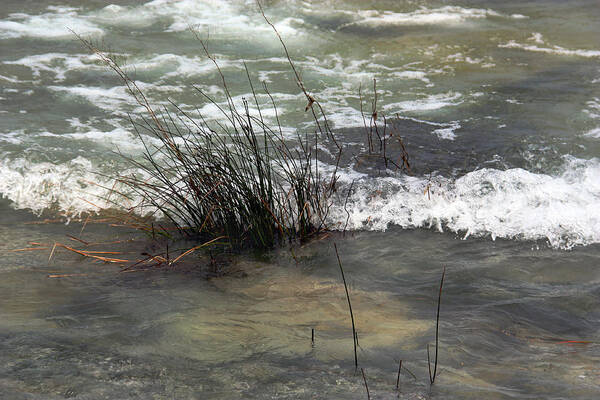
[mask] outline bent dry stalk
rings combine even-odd
[[[353,341],[354,351],[354,359],[355,369],[358,369],[357,349],[358,339],[358,335],[356,330],[354,317],[351,303],[348,288],[343,269],[341,261],[339,255],[336,242],[334,243],[334,247],[338,263],[341,273],[344,286],[350,314],[351,318],[352,326]]]
[[[432,374],[430,357],[429,344],[427,346],[428,366],[429,372],[430,384],[432,385],[434,384],[437,372],[438,360],[439,338],[439,329],[440,309],[442,292],[446,269],[444,265],[441,278],[439,291],[438,298],[438,302],[436,320],[436,327],[435,350],[435,357],[433,373]]]
[[[402,360],[400,360],[399,363],[398,371],[397,376],[396,386],[396,390],[399,390],[400,377],[401,373],[402,365]]]
[[[361,371],[363,379],[367,394],[367,400],[370,400],[371,398],[370,393],[367,382],[366,375],[364,369],[365,368],[361,368]]]

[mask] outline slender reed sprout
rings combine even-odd
[[[341,261],[339,255],[336,243],[334,243],[334,247],[339,266],[341,273],[344,286],[350,314],[351,318],[354,350],[354,359],[355,369],[359,368],[358,367],[357,348],[358,340],[358,335],[356,330],[354,317],[351,303],[348,288],[343,269]]]
[[[370,394],[367,382],[366,375],[363,368],[361,366],[361,371],[363,379],[367,394],[367,399],[370,400]]]
[[[435,357],[433,373],[432,374],[430,356],[429,343],[427,347],[428,365],[429,370],[430,384],[432,385],[434,384],[437,372],[438,360],[439,338],[439,327],[440,313],[441,299],[446,269],[444,265],[441,278],[438,298],[438,302],[436,320],[436,327],[435,350]]]
[[[344,209],[347,215],[347,216],[343,231],[343,235],[345,238],[346,230],[350,217],[350,213],[347,208],[347,203],[350,196],[352,192],[353,187],[356,180],[357,179],[353,179],[349,188],[347,194],[344,204]]]
[[[402,368],[402,360],[400,360],[399,363],[398,371],[397,376],[396,386],[396,390],[399,390],[400,377]]]

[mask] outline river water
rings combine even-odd
[[[192,84],[220,99],[219,74],[188,29],[192,25],[208,43],[224,73],[236,102],[251,95],[242,62],[255,82],[266,81],[277,105],[284,134],[315,130],[279,42],[251,1],[188,0],[174,1],[3,1],[0,9],[0,234],[4,256],[0,262],[0,398],[367,398],[361,375],[354,372],[351,328],[333,246],[337,242],[349,282],[361,348],[358,355],[374,398],[597,398],[600,388],[600,268],[600,4],[596,1],[267,1],[264,9],[284,39],[308,90],[322,103],[339,138],[348,149],[363,146],[361,103],[369,110],[375,78],[379,112],[391,116],[411,155],[411,174],[367,168],[354,160],[343,160],[339,183],[354,190],[333,204],[329,223],[348,230],[295,250],[231,257],[225,277],[187,271],[119,273],[119,269],[58,250],[49,262],[50,251],[6,252],[38,242],[50,245],[70,234],[91,242],[137,238],[114,247],[132,256],[146,250],[143,240],[128,230],[78,222],[40,224],[40,217],[77,216],[104,203],[114,175],[130,167],[114,150],[136,158],[144,148],[135,138],[126,116],[140,111],[117,77],[84,49],[71,30],[116,52],[154,105],[167,105],[170,99],[187,111],[199,110],[207,118],[219,118],[215,108],[193,92]],[[441,311],[439,375],[433,388],[428,385],[426,345],[434,341],[437,292],[442,266],[448,267]],[[394,389],[399,359],[416,377],[402,373],[400,393]],[[267,96],[259,93],[268,121],[276,122]]]

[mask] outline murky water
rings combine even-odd
[[[600,389],[599,294],[599,248],[592,246],[567,252],[545,248],[532,249],[531,243],[479,240],[460,241],[451,236],[424,231],[393,230],[386,233],[361,233],[314,242],[296,251],[296,260],[285,250],[259,257],[234,256],[226,276],[208,278],[199,274],[176,271],[121,273],[119,268],[85,260],[65,251],[58,251],[48,264],[49,251],[5,253],[0,303],[1,361],[0,392],[4,398],[366,398],[361,376],[354,373],[351,323],[331,241],[337,241],[349,284],[359,338],[359,364],[366,372],[370,390],[375,398],[396,398],[395,379],[399,359],[417,378],[405,372],[401,378],[400,398],[595,398]],[[14,248],[24,239],[51,241],[65,234],[79,234],[82,225],[30,225],[2,223],[3,249]],[[441,311],[439,376],[434,387],[429,389],[425,348],[434,338],[436,296],[442,264],[448,267]],[[102,225],[86,227],[82,238],[91,241],[107,237],[125,239],[134,236],[131,232],[108,231]],[[146,245],[134,242],[124,247],[133,253]],[[62,278],[49,278],[48,274],[73,274]],[[311,329],[315,329],[315,343],[311,345]]]
[[[265,9],[286,42],[308,88],[323,104],[340,140],[350,152],[364,150],[359,89],[369,110],[374,78],[377,82],[379,111],[389,116],[407,144],[413,168],[410,175],[380,171],[350,156],[341,163],[340,186],[343,190],[354,181],[352,194],[333,203],[329,221],[333,227],[346,226],[349,232],[305,245],[291,253],[287,250],[231,257],[224,277],[191,270],[197,259],[190,257],[184,270],[130,273],[59,249],[49,262],[50,250],[7,252],[39,241],[49,246],[71,234],[95,243],[131,238],[137,240],[109,246],[132,258],[147,250],[148,239],[102,224],[72,224],[39,223],[35,213],[49,217],[95,210],[114,183],[109,177],[129,167],[113,150],[135,157],[143,151],[125,117],[139,111],[120,81],[84,49],[67,28],[108,46],[120,55],[153,104],[166,105],[170,98],[186,111],[216,118],[215,108],[189,90],[193,84],[220,100],[219,75],[187,28],[196,27],[221,65],[236,101],[249,96],[243,61],[255,81],[266,81],[276,102],[284,134],[314,130],[279,43],[251,1],[196,0],[136,2],[83,1],[31,2],[5,0],[0,6],[0,247],[0,398],[104,398],[367,398],[361,374],[354,373],[350,319],[332,244],[336,241],[349,282],[360,342],[359,363],[365,370],[372,398],[597,398],[600,391],[600,248],[600,6],[596,0],[568,1],[265,1]],[[434,342],[436,298],[443,265],[448,267],[441,311],[440,370],[434,387],[428,385],[426,345]],[[276,121],[267,94],[258,94],[267,121]],[[399,359],[413,373],[402,373],[400,394],[394,390]]]

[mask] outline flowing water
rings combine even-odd
[[[211,277],[188,271],[119,274],[118,269],[59,250],[49,262],[49,251],[6,252],[35,242],[52,243],[68,233],[94,242],[136,237],[132,232],[96,224],[39,224],[38,216],[77,215],[103,205],[114,175],[130,167],[115,150],[136,158],[144,149],[133,133],[126,116],[141,112],[118,78],[85,50],[70,30],[113,49],[154,105],[178,104],[183,110],[218,119],[218,111],[193,90],[194,85],[220,99],[220,75],[188,28],[193,26],[207,42],[223,71],[236,102],[251,96],[243,61],[255,83],[266,82],[277,106],[284,134],[315,130],[280,44],[251,1],[190,0],[172,1],[2,1],[0,8],[0,233],[3,255],[0,266],[0,397],[9,399],[100,398],[367,398],[361,374],[354,371],[350,322],[332,241],[337,241],[349,284],[360,342],[359,363],[364,368],[372,398],[598,398],[600,382],[600,4],[595,0],[569,1],[264,1],[266,13],[280,32],[308,89],[323,105],[340,141],[349,149],[364,146],[362,108],[370,110],[375,78],[378,110],[390,117],[406,145],[413,168],[410,174],[367,168],[355,159],[342,160],[339,185],[353,190],[334,204],[329,217],[332,226],[346,226],[347,234],[311,243],[298,250],[232,257],[226,276]],[[434,342],[437,292],[442,266],[448,267],[441,309],[439,368],[435,385],[429,388],[426,345]],[[267,121],[277,121],[267,94],[258,94]],[[146,251],[140,239],[120,246],[130,253]],[[398,360],[416,376],[403,371],[399,393],[395,389]]]

